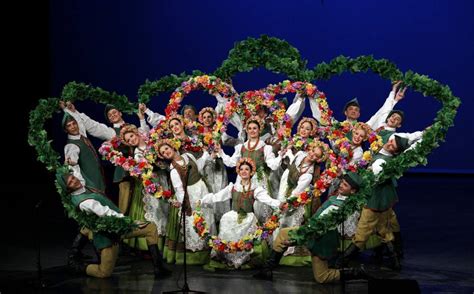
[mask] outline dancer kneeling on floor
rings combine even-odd
[[[315,280],[319,283],[327,283],[339,281],[339,280],[366,279],[367,275],[363,267],[357,267],[341,269],[332,269],[328,267],[328,259],[332,258],[337,252],[339,245],[339,233],[337,228],[328,232],[319,238],[308,240],[306,245],[312,254],[312,267]],[[316,217],[321,217],[334,210],[338,210],[343,204],[346,199],[358,191],[361,183],[361,178],[356,173],[350,172],[343,176],[338,191],[338,195],[329,197],[315,213]],[[297,230],[298,227],[282,228],[273,243],[273,249],[270,256],[262,270],[255,274],[253,278],[268,280],[272,280],[273,276],[272,270],[277,267],[279,262],[288,246],[291,246],[289,234],[290,230]],[[351,215],[346,219],[351,219]]]
[[[157,245],[158,237],[156,226],[152,223],[138,223],[138,228],[134,229],[130,232],[123,236],[114,236],[110,234],[94,233],[93,238],[93,243],[97,250],[100,250],[100,264],[88,264],[78,261],[73,266],[76,271],[81,273],[85,273],[90,276],[101,278],[111,277],[118,256],[119,246],[117,241],[121,238],[145,237],[152,260],[154,268],[154,273],[156,277],[164,277],[172,274],[164,265],[162,257]],[[90,214],[94,214],[100,217],[111,216],[119,218],[124,217],[117,206],[107,198],[101,194],[88,191],[81,180],[75,175],[68,173],[56,175],[58,183],[70,194],[73,205],[81,211]]]

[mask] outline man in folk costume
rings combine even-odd
[[[385,119],[390,111],[392,111],[396,103],[398,103],[404,96],[406,88],[399,88],[401,82],[399,81],[392,86],[392,90],[389,94],[381,108],[366,122],[370,127],[372,129],[377,129]],[[349,122],[352,126],[353,125],[358,122],[360,115],[360,110],[361,108],[357,98],[353,98],[344,105],[343,112],[346,118],[345,121]],[[310,105],[313,116],[320,124],[321,122],[321,113],[318,106],[316,100],[312,99],[310,101]],[[339,122],[333,118],[332,124]],[[348,138],[351,139],[351,133],[348,133]]]
[[[342,265],[343,261],[355,257],[359,251],[363,250],[370,235],[375,233],[379,236],[389,252],[391,268],[398,270],[401,268],[398,255],[395,251],[393,243],[394,237],[390,220],[393,214],[392,208],[398,200],[396,189],[396,182],[393,177],[375,186],[368,200],[366,205],[362,210],[361,216],[358,223],[356,232],[350,245],[339,258],[336,264]],[[376,176],[383,171],[383,165],[391,161],[394,157],[403,152],[410,147],[409,139],[396,135],[392,135],[388,141],[379,152],[374,157],[370,168]]]
[[[363,267],[358,267],[339,269],[332,269],[328,267],[328,260],[335,256],[340,244],[340,239],[342,234],[346,235],[347,232],[340,227],[336,229],[331,230],[322,236],[317,238],[308,240],[306,245],[312,254],[312,267],[315,280],[319,283],[327,283],[336,282],[340,280],[366,279],[367,275]],[[350,172],[343,176],[338,191],[338,195],[329,197],[315,213],[315,217],[319,218],[331,212],[340,208],[348,197],[358,191],[362,181],[358,174]],[[278,266],[279,262],[288,246],[291,246],[289,234],[290,232],[298,229],[298,227],[287,228],[281,229],[272,246],[273,249],[262,270],[253,276],[258,279],[272,280],[272,270]],[[343,227],[346,228],[348,223],[356,221],[360,213],[356,212],[345,220]]]
[[[118,255],[118,240],[122,238],[145,237],[147,241],[148,246],[154,268],[154,273],[156,277],[164,277],[172,274],[165,266],[160,252],[157,245],[158,237],[156,226],[152,223],[137,223],[138,227],[133,229],[124,236],[119,236],[104,232],[98,232],[93,234],[93,242],[96,249],[100,251],[100,264],[86,264],[81,261],[77,261],[72,265],[77,272],[84,273],[90,276],[101,278],[111,277]],[[112,217],[123,218],[124,216],[116,205],[106,197],[101,194],[90,191],[84,185],[84,181],[79,174],[74,175],[69,173],[56,173],[56,180],[63,190],[70,194],[71,200],[76,209],[83,213],[96,215],[98,217]]]
[[[88,138],[83,126],[73,116],[66,112],[63,117],[62,122],[62,126],[67,134],[67,142],[64,148],[65,159],[67,164],[78,174],[85,180],[85,186],[91,191],[96,193],[105,194],[106,187],[103,170],[97,153],[94,147]],[[68,264],[73,263],[75,259],[79,259],[83,257],[82,250],[88,241],[87,234],[87,229],[83,228],[76,236],[68,253]],[[60,107],[65,110],[65,103],[61,102]]]
[[[104,140],[109,140],[116,136],[119,136],[121,128],[126,124],[122,117],[122,113],[114,106],[109,104],[105,106],[104,114],[107,121],[113,125],[113,127],[109,127],[92,119],[85,114],[78,112],[73,104],[67,101],[64,111],[75,118],[79,125],[79,127],[92,136]],[[122,213],[126,213],[128,209],[132,191],[130,178],[127,172],[122,167],[116,166],[114,171],[113,182],[119,184],[119,207]],[[133,156],[132,148],[121,144],[120,149],[124,156]],[[147,132],[149,129],[144,118],[140,120],[140,130]]]

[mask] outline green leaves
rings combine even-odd
[[[460,102],[459,98],[453,95],[448,86],[443,85],[427,76],[408,71],[404,74],[391,61],[384,59],[375,59],[372,55],[355,57],[339,56],[327,63],[321,62],[311,70],[306,68],[307,61],[302,59],[298,50],[283,40],[263,35],[259,38],[250,38],[236,43],[229,53],[228,57],[216,71],[210,74],[228,81],[239,72],[248,72],[262,66],[271,72],[284,74],[294,80],[308,81],[327,80],[344,72],[357,73],[371,71],[382,78],[392,80],[402,80],[403,84],[424,95],[433,97],[442,103],[442,107],[437,113],[431,128],[424,133],[423,141],[411,150],[395,158],[384,166],[384,172],[375,178],[371,172],[366,170],[359,171],[363,181],[363,187],[357,195],[349,198],[341,209],[319,219],[313,218],[290,236],[301,245],[309,238],[323,235],[365,204],[373,186],[380,182],[393,177],[399,179],[408,168],[421,164],[427,164],[426,156],[446,137],[447,129],[454,125],[454,121]],[[53,150],[44,127],[45,121],[51,118],[54,112],[59,111],[57,98],[40,99],[37,107],[30,112],[28,142],[36,149],[39,161],[43,162],[48,170],[54,171],[61,166],[59,154]],[[113,104],[124,112],[131,113],[137,108],[135,103],[131,103],[126,96],[81,83],[71,82],[64,87],[61,99],[73,101],[89,99],[98,103]],[[101,230],[120,234],[130,228],[131,220],[126,218],[120,220],[104,218],[96,219],[75,210],[71,203],[63,199],[64,195],[60,192],[66,210],[69,216],[95,231]],[[171,74],[156,81],[146,81],[138,90],[139,102],[148,103],[152,97],[162,92],[172,91],[190,77],[206,74],[200,71],[193,71],[192,74],[181,73],[180,75]]]

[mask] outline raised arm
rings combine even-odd
[[[381,108],[366,122],[374,130],[382,126],[386,119],[388,115],[393,109],[397,102],[403,98],[406,88],[399,89],[400,81],[399,81],[393,85],[392,90],[389,94]]]
[[[232,190],[234,185],[233,183],[229,183],[225,188],[221,190],[216,193],[210,193],[205,195],[200,201],[203,206],[210,206],[212,203],[221,202],[228,200],[232,198]]]
[[[266,204],[270,206],[274,209],[279,207],[281,203],[279,200],[275,199],[274,199],[268,194],[267,190],[260,186],[258,186],[254,191],[254,198],[260,202]]]

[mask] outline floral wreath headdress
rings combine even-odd
[[[178,140],[168,139],[161,139],[154,145],[157,155],[160,159],[164,159],[164,158],[160,153],[160,148],[165,145],[167,145],[174,149],[177,153],[179,151],[180,143]]]
[[[366,141],[369,137],[369,135],[373,132],[369,125],[363,122],[358,122],[353,126],[352,131],[355,131],[357,129],[361,129],[365,131],[365,135],[363,141]]]
[[[330,147],[325,143],[323,141],[317,140],[315,140],[308,144],[306,150],[316,149],[314,148],[320,148],[321,150],[322,155],[320,159],[321,162],[323,162],[327,160],[329,155],[332,151]]]
[[[168,130],[171,132],[172,132],[170,125],[171,121],[176,120],[180,121],[180,122],[184,130],[185,122],[183,116],[178,114],[175,114],[169,117],[166,125]]]
[[[251,176],[253,176],[256,172],[256,165],[254,161],[250,158],[246,157],[242,158],[240,158],[236,166],[236,171],[238,175],[240,168],[241,165],[245,164],[250,165],[251,169],[250,177]]]
[[[245,126],[245,130],[246,130],[249,124],[252,123],[257,123],[255,124],[259,125],[260,133],[264,130],[265,124],[264,120],[259,117],[260,116],[255,115],[250,117],[246,120]]]
[[[311,124],[311,131],[310,136],[314,136],[317,132],[318,124],[316,120],[312,118],[307,117],[303,117],[298,124],[297,130],[299,130],[302,126],[306,122]]]
[[[128,124],[124,126],[120,129],[120,133],[119,136],[123,143],[128,146],[128,144],[125,139],[125,135],[132,132],[138,135],[139,133],[138,128],[134,125],[132,124]]]
[[[203,117],[203,116],[206,112],[210,113],[213,117],[214,122],[216,118],[216,113],[214,109],[211,107],[204,107],[206,108],[202,108],[199,112],[198,119],[201,124],[204,124]]]

